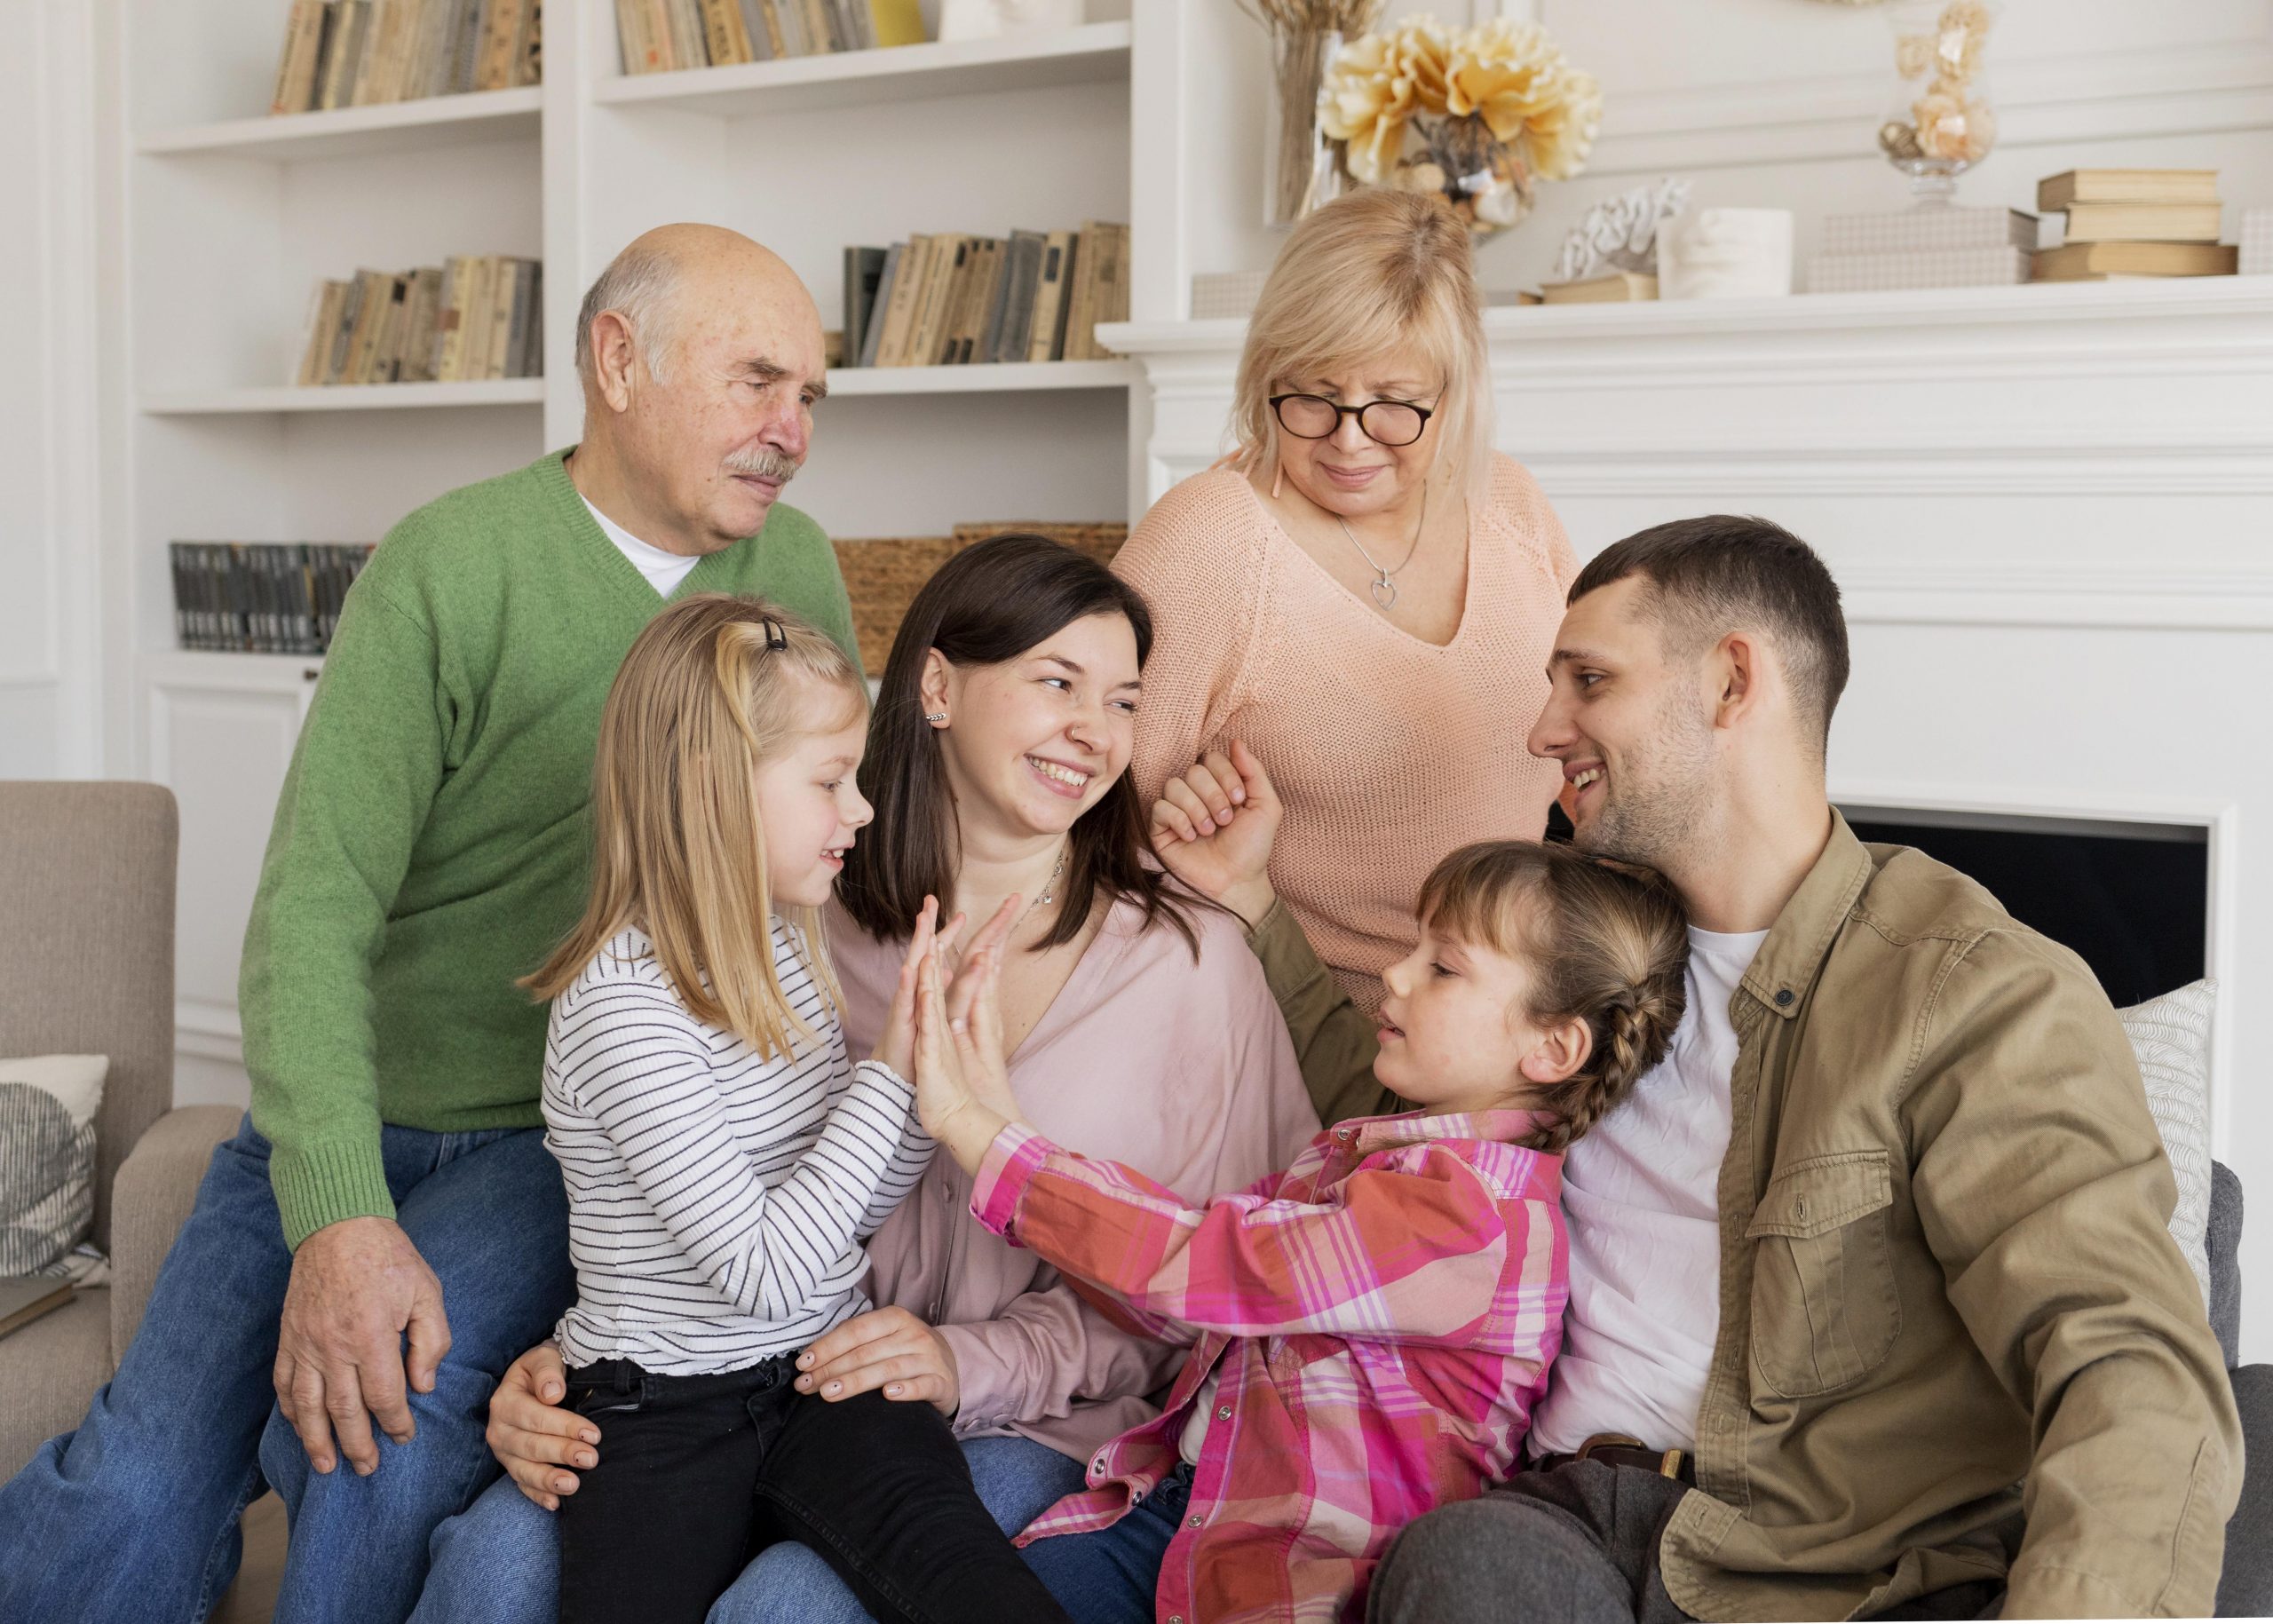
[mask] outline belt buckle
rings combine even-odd
[[[1597,1433],[1587,1438],[1572,1457],[1574,1462],[1588,1460],[1597,1448],[1625,1448],[1646,1451],[1646,1446],[1638,1438],[1613,1433]]]

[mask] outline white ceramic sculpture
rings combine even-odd
[[[1690,183],[1677,178],[1667,178],[1601,202],[1590,209],[1564,241],[1550,281],[1562,283],[1583,281],[1621,271],[1647,274],[1656,272],[1658,243],[1667,224],[1688,207]]]
[[[1662,299],[1704,299],[1786,296],[1792,290],[1794,221],[1789,210],[1712,207],[1685,217],[1658,234],[1659,297]]]

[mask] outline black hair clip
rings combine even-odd
[[[770,618],[762,621],[766,638],[766,647],[769,652],[786,650],[788,644],[785,631],[779,622]]]

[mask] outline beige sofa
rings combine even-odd
[[[98,1178],[93,1240],[112,1256],[113,1285],[83,1291],[67,1305],[0,1341],[0,1482],[14,1474],[45,1438],[75,1426],[134,1335],[164,1256],[189,1210],[213,1145],[234,1132],[239,1112],[218,1105],[172,1109],[177,813],[171,793],[154,784],[114,782],[0,782],[0,1056],[100,1052],[111,1060],[98,1128]]]

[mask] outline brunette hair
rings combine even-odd
[[[540,998],[557,997],[622,931],[639,927],[679,998],[697,1020],[730,1030],[767,1058],[813,1035],[783,995],[771,943],[772,899],[753,772],[800,734],[854,721],[866,705],[866,686],[846,653],[809,621],[764,600],[702,593],[671,606],[649,622],[628,651],[604,706],[593,768],[591,886],[585,914],[542,967],[520,982]],[[808,965],[833,1007],[839,997],[812,908],[790,912]]]
[[[1819,750],[1827,750],[1828,725],[1850,674],[1849,643],[1839,588],[1819,557],[1803,541],[1766,519],[1711,514],[1659,525],[1614,543],[1588,563],[1570,589],[1568,603],[1630,575],[1648,582],[1647,606],[1667,629],[1668,646],[1685,658],[1700,653],[1736,630],[1766,631],[1786,662],[1797,707]]]
[[[938,897],[942,918],[952,914],[959,833],[938,733],[925,722],[920,688],[927,655],[934,649],[955,667],[997,665],[1019,657],[1076,620],[1097,614],[1120,614],[1131,625],[1141,669],[1152,645],[1152,619],[1142,595],[1094,558],[1041,535],[1012,532],[978,543],[949,558],[918,592],[894,639],[881,682],[858,784],[875,809],[875,820],[849,854],[838,883],[838,900],[855,923],[874,938],[889,940],[911,935],[925,896]],[[1188,916],[1197,899],[1170,889],[1166,875],[1147,861],[1145,811],[1126,771],[1073,826],[1059,915],[1037,951],[1078,938],[1098,897],[1138,902],[1148,927],[1163,918],[1179,931],[1197,957],[1199,939]]]
[[[1535,1022],[1583,1019],[1593,1039],[1587,1063],[1553,1089],[1547,1104],[1560,1120],[1525,1141],[1534,1149],[1562,1153],[1625,1099],[1639,1078],[1661,1059],[1684,1010],[1688,942],[1685,916],[1670,886],[1653,869],[1589,858],[1565,845],[1495,840],[1464,846],[1440,862],[1424,883],[1417,912],[1429,928],[1525,961],[1532,974],[1527,1016]]]
[[[1429,428],[1457,488],[1477,501],[1488,492],[1493,438],[1493,392],[1468,230],[1439,197],[1387,188],[1366,188],[1328,202],[1296,224],[1278,256],[1252,313],[1235,380],[1232,427],[1237,448],[1230,464],[1245,474],[1276,466],[1280,431],[1268,397],[1320,373],[1374,361],[1410,345],[1435,369],[1440,393]]]

